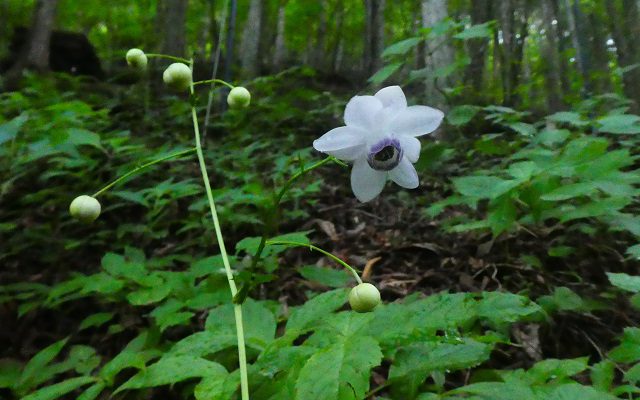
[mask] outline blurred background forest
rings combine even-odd
[[[189,99],[162,87],[163,60],[152,59],[144,75],[126,66],[125,53],[131,48],[194,59],[194,80],[217,77],[248,88],[253,96],[250,108],[227,110],[225,87],[199,88],[194,97],[203,132],[205,155],[238,285],[250,298],[245,302],[252,399],[545,400],[603,400],[640,398],[640,281],[639,150],[640,140],[640,0],[142,0],[136,1],[0,0],[0,399],[180,399],[217,400],[238,399],[238,371],[230,300],[196,162],[187,157],[148,169],[101,196],[102,216],[89,226],[70,219],[68,205],[76,195],[93,193],[115,178],[148,161],[193,146]],[[435,134],[421,138],[420,187],[410,191],[390,184],[372,203],[358,203],[349,187],[349,169],[330,164],[314,171],[293,186],[276,212],[272,207],[273,194],[293,175],[322,156],[311,147],[314,139],[343,123],[344,106],[353,95],[371,94],[388,85],[401,85],[410,104],[426,104],[446,111],[445,122]],[[280,235],[314,243],[346,260],[379,288],[385,305],[364,316],[342,307],[354,279],[327,259],[303,249],[268,248],[255,266],[251,261],[260,238]],[[360,350],[323,360],[339,346]],[[335,391],[333,396],[312,395],[318,386]]]

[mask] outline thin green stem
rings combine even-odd
[[[311,244],[301,242],[289,241],[271,240],[267,240],[266,243],[268,245],[281,245],[296,246],[307,247],[312,250],[318,251],[341,265],[350,271],[354,276],[359,285],[360,284],[363,283],[361,279],[356,270],[344,261],[332,254],[318,247]]]
[[[195,106],[192,104],[191,111],[196,147],[201,173],[203,179],[212,218],[220,251],[227,277],[232,297],[236,296],[237,290],[230,264],[228,258],[211,188],[200,140],[199,126]],[[244,334],[241,304],[233,304],[236,327],[238,346],[239,365],[241,382],[241,392],[242,400],[249,400],[248,380],[245,343]],[[194,94],[194,88],[193,83],[189,86],[192,97]],[[193,62],[189,59],[189,65],[193,72]]]
[[[187,64],[191,64],[191,60],[186,59],[184,58],[167,55],[163,54],[151,53],[145,53],[148,59],[149,58],[162,58]]]
[[[274,201],[272,206],[275,213],[282,199],[288,190],[297,179],[314,169],[315,169],[330,162],[338,163],[339,165],[346,166],[346,164],[332,156],[329,156],[324,159],[311,165],[307,168],[303,168],[299,171],[290,177],[282,188],[274,198]],[[268,233],[268,227],[263,233],[256,252],[252,258],[252,262],[248,269],[248,270],[252,275],[260,259],[265,247]],[[239,296],[234,296],[234,303],[242,303],[248,291],[244,289]]]
[[[93,193],[93,197],[97,197],[130,176],[136,174],[142,170],[159,163],[167,160],[189,154],[196,151],[196,147],[174,153],[149,162],[141,165],[137,167],[111,182],[101,189],[94,194]]]
[[[197,81],[193,83],[194,86],[202,84],[219,83],[224,85],[232,89],[236,87],[232,85],[223,80],[217,79],[208,79],[210,80]]]

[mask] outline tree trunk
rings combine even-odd
[[[619,65],[623,70],[628,67],[623,76],[624,95],[635,102],[633,109],[636,113],[640,108],[640,68],[634,65],[640,63],[639,47],[635,42],[640,35],[640,27],[638,23],[639,16],[638,5],[635,0],[622,0],[621,7],[616,7],[615,1],[609,1],[605,2],[609,16],[610,25],[616,47]]]
[[[590,77],[592,87],[595,93],[607,93],[612,91],[611,72],[609,68],[609,53],[606,46],[606,42],[609,35],[606,22],[600,15],[605,15],[604,6],[601,2],[592,5],[590,13],[587,15],[589,32],[589,41],[590,53],[592,56],[592,69]]]
[[[313,47],[310,48],[310,57],[309,64],[318,70],[324,70],[326,65],[326,56],[327,28],[329,11],[327,1],[321,1],[320,4],[321,10],[319,15],[319,19],[315,37],[315,41],[309,40],[309,44]]]
[[[188,5],[188,0],[162,0],[162,12],[159,14],[163,20],[163,29],[164,35],[161,48],[164,54],[180,57],[186,57],[186,16]]]
[[[242,42],[242,48],[241,63],[245,77],[254,77],[258,75],[260,71],[259,53],[260,47],[260,41],[262,30],[263,6],[264,0],[251,0],[248,17],[244,28]]]
[[[588,52],[583,34],[584,28],[581,23],[582,22],[582,14],[577,0],[572,1],[570,0],[564,0],[565,9],[567,16],[568,25],[571,36],[573,46],[575,50],[575,57],[579,72],[583,79],[584,85],[583,96],[592,91],[590,83],[590,69]]]
[[[274,70],[277,71],[281,70],[284,66],[287,53],[285,38],[286,14],[286,8],[287,0],[281,1],[280,2],[278,10],[277,23],[277,27],[274,52],[273,63]]]
[[[344,49],[344,42],[343,33],[344,19],[345,13],[344,6],[342,2],[337,2],[336,7],[335,14],[337,14],[336,19],[336,24],[335,35],[332,48],[333,50],[331,60],[331,72],[336,73],[341,70],[342,53]]]
[[[365,75],[370,76],[382,67],[382,60],[381,56],[384,49],[384,28],[385,20],[384,16],[385,4],[385,0],[365,0],[365,38],[363,59]]]
[[[237,0],[229,0],[230,2],[229,17],[226,38],[224,60],[224,80],[228,82],[232,82],[232,71],[234,63],[235,35],[237,12]],[[226,100],[224,100],[222,105],[226,105]]]
[[[427,43],[426,50],[426,54],[425,67],[427,71],[427,78],[425,82],[426,90],[426,96],[432,104],[441,108],[446,108],[447,102],[442,88],[447,85],[449,79],[441,80],[430,78],[437,69],[450,65],[454,62],[454,55],[453,48],[448,45],[449,41],[448,38],[439,38],[439,42],[435,43]],[[422,0],[422,19],[424,27],[430,27],[448,17],[447,2],[444,0]]]
[[[559,47],[558,42],[558,38],[557,23],[553,24],[555,17],[553,6],[554,0],[543,0],[542,5],[542,18],[545,30],[546,42],[542,44],[544,62],[542,63],[546,89],[547,93],[547,106],[550,111],[557,111],[563,108],[563,104],[561,92],[561,77],[559,56],[558,51]]]
[[[484,69],[485,69],[486,53],[489,42],[489,38],[480,38],[467,41],[468,49],[468,53],[470,57],[470,63],[465,72],[464,80],[465,84],[470,84],[473,89],[475,96],[482,93]],[[490,5],[488,0],[473,0],[471,6],[471,22],[473,25],[487,23],[490,19]]]

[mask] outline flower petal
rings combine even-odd
[[[397,184],[405,188],[412,189],[417,188],[419,184],[419,179],[416,171],[414,167],[411,163],[407,158],[403,158],[399,165],[395,168],[388,172],[390,178]]]
[[[359,127],[368,130],[372,129],[376,127],[380,112],[383,108],[383,106],[379,99],[373,96],[355,96],[346,104],[344,119],[346,125]]]
[[[415,137],[406,135],[400,135],[398,139],[404,155],[411,163],[417,162],[419,158],[421,149],[421,144],[419,140]]]
[[[444,114],[442,111],[426,106],[410,106],[405,109],[400,111],[392,121],[390,121],[389,127],[394,133],[413,136],[419,136],[430,133],[437,129],[443,120]]]
[[[344,160],[355,160],[365,150],[364,145],[365,141],[364,136],[367,133],[357,127],[349,127],[343,126],[331,130],[313,142],[313,147],[317,150]]]
[[[378,91],[375,95],[382,103],[385,108],[391,108],[395,110],[399,111],[407,107],[407,101],[405,96],[400,86],[389,86]]]
[[[368,164],[365,158],[360,158],[355,161],[351,175],[351,187],[357,199],[362,202],[367,202],[375,198],[381,193],[386,181],[386,174],[385,172],[373,170]]]

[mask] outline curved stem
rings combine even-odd
[[[350,271],[354,276],[359,285],[360,284],[363,283],[360,277],[355,269],[345,262],[336,256],[314,245],[300,242],[288,241],[271,240],[267,240],[265,244],[272,245],[281,245],[296,246],[307,247],[312,250],[318,251],[341,265]]]
[[[167,160],[185,155],[196,151],[196,147],[189,149],[174,153],[141,165],[128,172],[120,177],[119,177],[95,193],[94,193],[92,197],[97,197],[128,177],[137,173],[144,169],[156,164]]]
[[[219,79],[208,79],[210,80],[197,81],[193,83],[194,86],[202,84],[219,83],[224,85],[232,89],[236,87],[232,85],[223,80]]]
[[[184,58],[167,55],[163,54],[151,53],[145,53],[145,54],[148,58],[161,58],[179,62],[184,63],[189,65],[192,61]]]
[[[237,290],[227,253],[213,197],[205,162],[200,140],[200,136],[196,110],[193,104],[191,110],[194,133],[199,164],[205,188],[218,243],[229,285],[232,297],[236,295]],[[239,365],[241,382],[241,392],[242,400],[249,400],[248,379],[246,360],[246,354],[241,304],[233,304],[238,344]],[[189,86],[192,97],[194,94],[194,88],[193,83]],[[193,63],[191,59],[188,64],[193,72]]]

